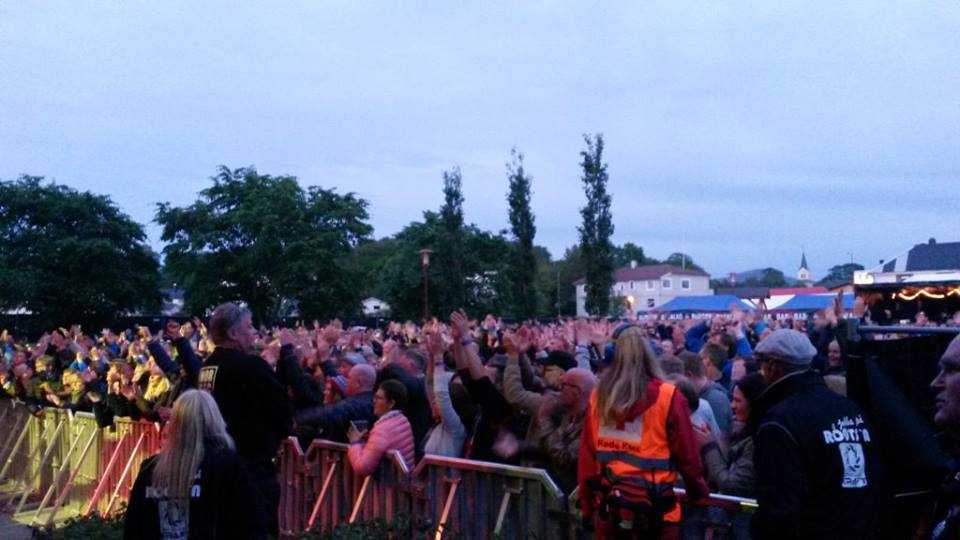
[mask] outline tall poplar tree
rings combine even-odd
[[[440,244],[433,248],[436,254],[436,262],[441,286],[438,292],[438,306],[441,316],[448,314],[451,310],[464,307],[466,285],[463,270],[464,222],[462,184],[462,178],[460,168],[455,166],[452,170],[443,172],[443,186],[444,202],[440,211],[440,218],[442,229]]]
[[[523,167],[523,155],[514,148],[511,152],[513,162],[507,165],[509,184],[509,192],[507,198],[509,205],[509,219],[513,236],[511,259],[509,270],[512,293],[511,302],[514,307],[514,314],[520,321],[536,316],[537,304],[537,293],[535,285],[537,274],[537,260],[534,253],[533,241],[536,233],[535,218],[530,207],[532,177],[527,174]]]
[[[588,135],[583,135],[587,148],[581,154],[582,180],[586,197],[586,204],[581,210],[582,223],[579,228],[581,255],[586,276],[586,295],[585,308],[588,313],[595,316],[602,316],[608,314],[610,307],[610,296],[613,283],[614,261],[614,248],[610,239],[614,229],[610,208],[612,199],[607,191],[607,164],[603,163],[602,156],[604,144],[602,134],[597,134],[592,138]]]

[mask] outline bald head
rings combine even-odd
[[[591,371],[581,368],[573,368],[566,371],[562,376],[560,380],[560,401],[568,406],[572,407],[580,411],[584,410],[588,403],[590,394],[597,383],[597,379]]]
[[[597,383],[595,375],[589,370],[581,368],[573,368],[565,372],[561,379],[563,384],[571,384],[577,386],[583,394],[589,395]]]
[[[372,391],[376,381],[376,369],[367,364],[359,364],[351,368],[348,373],[347,380],[347,387],[346,392],[349,397],[360,393]]]

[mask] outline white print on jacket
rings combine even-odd
[[[861,442],[867,443],[871,441],[869,430],[865,427],[861,415],[854,418],[844,417],[836,421],[831,425],[831,429],[823,430],[823,435],[826,445],[837,445],[843,465],[844,471],[842,483],[842,488],[865,488],[868,484],[865,465],[865,458]]]

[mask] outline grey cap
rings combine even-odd
[[[794,365],[808,365],[817,352],[807,336],[799,331],[787,329],[780,329],[773,332],[760,342],[755,349],[755,353],[774,356],[782,362]]]

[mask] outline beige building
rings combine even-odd
[[[655,308],[679,296],[700,296],[714,294],[709,285],[710,276],[704,272],[670,265],[660,265],[638,266],[632,261],[631,266],[617,269],[614,275],[614,282],[611,292],[611,296],[623,298],[634,314]],[[581,317],[587,316],[585,305],[586,294],[585,289],[586,281],[582,278],[575,282],[577,315]]]

